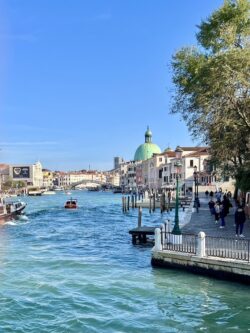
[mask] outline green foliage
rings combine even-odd
[[[241,0],[235,1],[227,0],[222,7],[210,16],[207,21],[203,21],[199,27],[197,38],[202,48],[195,47],[183,48],[174,55],[172,63],[173,73],[173,81],[176,88],[172,110],[173,113],[180,113],[187,124],[194,138],[202,138],[204,142],[210,145],[212,158],[218,166],[227,166],[227,173],[236,175],[238,171],[246,162],[249,158],[250,128],[250,51],[249,42],[250,22],[249,18],[250,4],[247,0]]]
[[[16,189],[26,187],[26,185],[24,181],[17,181],[10,180],[6,181],[6,182],[2,184],[2,189],[5,191],[7,191],[11,189]]]
[[[26,187],[26,183],[23,181],[14,181],[13,184],[14,182],[14,187],[19,188],[21,188]]]
[[[249,41],[250,27],[250,17],[249,19],[250,4],[248,0],[226,0],[221,8],[217,11],[215,11],[207,21],[203,21],[199,27],[200,31],[197,35],[197,39],[204,49],[210,50],[214,53],[229,48],[236,46],[241,48],[248,45]]]
[[[237,187],[241,189],[243,192],[247,192],[250,191],[250,169],[249,167],[247,168],[242,170],[238,170],[238,172],[236,176],[236,183]]]
[[[2,184],[2,190],[6,191],[7,190],[11,189],[12,187],[12,181],[10,180],[7,181]]]

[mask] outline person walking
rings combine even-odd
[[[221,200],[221,192],[216,191],[215,194],[216,200],[220,202]]]
[[[217,224],[219,220],[220,214],[220,206],[218,202],[216,202],[214,207],[215,215],[215,223]]]
[[[241,238],[243,238],[244,237],[243,232],[244,225],[246,218],[244,209],[242,205],[239,205],[235,212],[235,217],[236,233],[236,237],[238,237],[238,232],[240,233],[239,236]]]
[[[171,199],[171,191],[169,190],[167,194],[168,202],[169,206],[170,205]]]
[[[215,207],[214,209],[215,205],[215,202],[211,199],[208,204],[210,211],[211,215],[214,215],[215,213]]]
[[[230,202],[227,196],[225,195],[224,194],[222,202],[224,209],[225,216],[227,216],[229,214]]]
[[[220,213],[221,223],[220,228],[222,228],[220,229],[225,228],[225,219],[226,213],[224,205],[221,203],[219,207],[220,207]]]

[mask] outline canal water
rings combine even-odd
[[[28,218],[17,222],[9,222],[0,228],[0,332],[74,333],[87,332],[127,333],[152,332],[156,333],[177,332],[246,332],[250,330],[250,308],[249,287],[239,284],[216,280],[179,271],[152,268],[150,262],[150,247],[133,246],[128,231],[137,224],[137,211],[131,212],[124,216],[121,211],[121,196],[105,192],[93,192],[75,191],[72,195],[78,199],[79,209],[71,211],[62,208],[67,198],[66,194],[60,193],[53,196],[31,197],[23,198],[28,204],[26,210]],[[150,215],[144,210],[143,215],[143,224],[159,223],[160,213]]]

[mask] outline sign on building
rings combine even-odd
[[[28,166],[24,166],[26,167],[13,167],[13,179],[26,178],[30,178],[30,167]]]

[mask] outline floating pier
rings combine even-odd
[[[137,244],[137,242],[146,244],[148,239],[147,236],[156,234],[155,233],[155,229],[156,227],[145,226],[141,226],[133,229],[129,231],[129,234],[133,235],[132,236],[132,242],[133,244]]]
[[[142,207],[139,207],[138,210],[138,225],[137,227],[130,230],[129,229],[129,234],[133,235],[132,236],[132,243],[135,244],[139,243],[142,244],[146,244],[149,239],[147,236],[153,236],[152,240],[153,238],[154,240],[155,230],[157,228],[165,228],[163,229],[169,231],[171,227],[171,224],[169,220],[165,220],[167,221],[163,224],[163,223],[159,226],[160,225],[150,226],[142,226]]]

